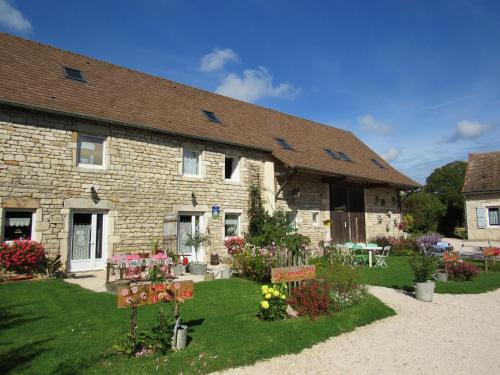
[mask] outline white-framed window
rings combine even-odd
[[[224,237],[228,237],[239,236],[240,234],[240,216],[242,215],[235,213],[226,213],[224,217]]]
[[[3,241],[26,240],[33,239],[34,235],[35,214],[35,210],[22,210],[12,209],[14,210],[5,209],[4,215]]]
[[[105,168],[105,151],[106,141],[105,137],[101,136],[79,134],[78,138],[77,149],[77,165],[80,167],[94,168],[98,168],[102,169]]]
[[[225,155],[224,173],[224,177],[226,180],[239,181],[240,179],[240,159],[239,157],[229,156]]]
[[[291,211],[287,211],[286,214],[287,223],[288,223],[291,229],[296,230],[297,230],[297,212]]]
[[[184,176],[188,176],[199,177],[201,176],[201,152],[193,150],[187,149],[183,149],[183,153],[182,172]]]
[[[489,207],[487,208],[488,216],[488,226],[500,226],[500,208],[498,207]]]
[[[319,219],[320,215],[319,211],[313,211],[312,214],[312,222],[313,226],[318,226],[319,224]]]

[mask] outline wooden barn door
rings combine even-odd
[[[364,198],[364,190],[362,186],[335,183],[330,185],[330,205],[332,225],[331,226],[331,235],[334,243],[357,242],[366,242]]]

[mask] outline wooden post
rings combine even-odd
[[[108,261],[106,269],[106,284],[108,284],[109,283],[110,273],[111,264]]]

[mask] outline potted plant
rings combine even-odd
[[[430,302],[432,301],[435,284],[432,280],[434,274],[437,268],[437,259],[433,256],[422,255],[418,254],[411,257],[409,262],[414,274],[415,286],[415,295],[418,300],[426,302]]]
[[[204,275],[207,271],[207,263],[202,262],[198,261],[198,252],[200,247],[206,245],[204,244],[209,244],[210,240],[209,236],[208,236],[198,232],[193,235],[192,234],[188,234],[186,239],[184,243],[187,246],[192,246],[195,251],[195,257],[196,261],[189,264],[189,269],[191,274],[196,275]]]

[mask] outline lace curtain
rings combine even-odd
[[[188,175],[195,175],[195,176],[199,175],[199,153],[192,151],[190,151],[186,150],[185,152],[184,150],[183,163],[183,174]]]

